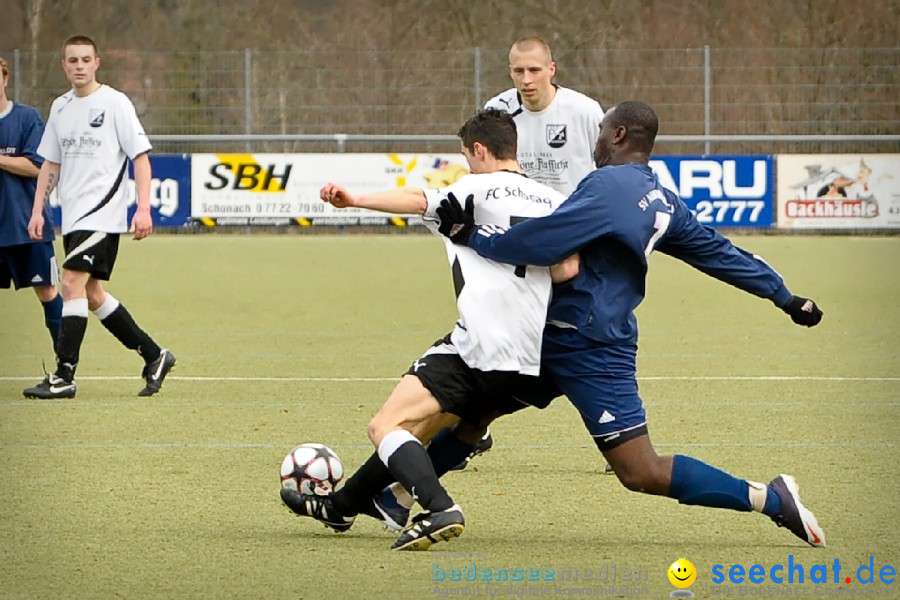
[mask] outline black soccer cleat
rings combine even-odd
[[[142,378],[145,378],[146,386],[137,395],[143,397],[151,396],[159,391],[166,376],[174,367],[176,363],[176,356],[167,349],[162,349],[158,358],[155,360],[146,364],[142,371]]]
[[[825,536],[817,521],[815,515],[804,506],[799,497],[799,488],[792,476],[781,474],[769,483],[768,488],[780,498],[782,506],[781,512],[770,517],[778,526],[787,528],[799,538],[814,547],[826,547]]]
[[[283,487],[280,491],[280,496],[284,504],[294,513],[298,515],[311,517],[323,523],[328,527],[338,532],[346,532],[352,525],[356,517],[345,517],[334,508],[330,495],[313,495],[300,493],[292,489]]]
[[[72,381],[68,381],[53,374],[48,374],[42,382],[33,387],[23,390],[23,394],[26,398],[47,399],[54,399],[73,398],[76,394],[76,384]]]
[[[394,543],[391,548],[395,550],[422,551],[427,550],[432,545],[441,541],[448,541],[461,535],[465,528],[465,520],[460,505],[454,505],[447,510],[433,513],[428,511],[423,512],[413,517],[413,523]]]
[[[488,430],[483,437],[477,443],[468,456],[462,461],[450,469],[452,471],[464,470],[472,459],[473,458],[490,450],[494,443],[491,433]]]

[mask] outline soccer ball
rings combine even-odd
[[[343,466],[337,454],[327,446],[315,443],[306,443],[296,447],[289,452],[282,462],[280,470],[282,487],[289,488],[304,494],[326,495],[334,491],[337,485],[343,479]]]

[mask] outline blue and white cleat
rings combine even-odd
[[[778,526],[787,528],[802,540],[814,547],[826,547],[824,532],[819,525],[814,514],[804,506],[799,497],[799,488],[794,478],[789,475],[781,474],[768,484],[768,488],[778,495],[782,505],[781,512],[770,517]]]
[[[410,510],[399,503],[389,487],[384,489],[371,499],[370,504],[361,513],[370,516],[383,523],[388,529],[398,532],[402,531],[406,526],[409,519]]]

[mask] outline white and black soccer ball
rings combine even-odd
[[[339,482],[343,479],[343,466],[337,454],[330,448],[324,445],[315,443],[306,443],[296,447],[289,452],[282,462],[280,470],[282,487],[289,488],[304,494],[326,495],[334,491]]]

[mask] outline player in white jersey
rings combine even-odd
[[[41,383],[23,391],[27,398],[71,398],[76,394],[75,374],[90,310],[111,333],[128,348],[137,351],[145,362],[142,375],[146,383],[139,396],[150,396],[157,392],[176,359],[170,351],[161,347],[135,323],[130,314],[118,300],[104,290],[102,283],[110,278],[116,259],[120,234],[128,231],[126,186],[128,160],[133,161],[138,200],[138,206],[130,228],[137,241],[152,233],[150,202],[151,167],[148,154],[151,147],[131,101],[122,93],[97,81],[95,76],[100,64],[96,44],[87,36],[73,36],[64,43],[62,66],[73,89],[54,100],[38,152],[44,159],[38,178],[29,230],[32,239],[39,240],[44,224],[43,209],[53,189],[57,189],[62,212],[62,228],[64,252],[62,287],[63,302],[61,327],[56,347],[57,367]]]
[[[462,512],[442,487],[423,443],[439,430],[461,418],[479,425],[488,413],[494,418],[531,404],[544,406],[557,394],[555,389],[537,395],[543,380],[539,379],[541,342],[551,290],[551,270],[553,280],[568,279],[578,271],[577,255],[550,269],[504,265],[480,258],[463,247],[445,243],[456,293],[459,318],[451,334],[439,341],[414,363],[368,426],[368,436],[378,451],[334,494],[327,497],[308,496],[289,489],[281,489],[282,500],[297,514],[314,517],[339,531],[347,530],[358,513],[368,511],[374,494],[395,480],[404,486],[426,511],[394,544],[393,549],[424,550],[436,541],[458,536],[465,526]],[[549,214],[566,198],[561,194],[522,175],[515,159],[516,127],[509,114],[492,109],[472,116],[459,131],[462,149],[473,173],[440,190],[403,188],[361,196],[352,195],[342,187],[331,183],[321,190],[321,198],[339,208],[357,207],[403,214],[420,214],[435,234],[439,223],[435,210],[449,193],[473,203],[475,213],[499,228],[507,229],[523,219]],[[510,389],[519,390],[514,401]]]
[[[555,189],[568,196],[585,176],[594,170],[593,153],[599,134],[599,129],[604,113],[598,102],[574,90],[557,85],[552,82],[556,69],[549,47],[541,38],[525,37],[514,42],[509,53],[509,72],[515,87],[505,91],[486,102],[485,108],[496,108],[510,113],[514,117],[518,132],[518,144],[517,157],[522,170],[530,177]]]
[[[552,83],[557,68],[547,43],[539,37],[523,37],[513,43],[509,52],[509,74],[515,86],[490,99],[484,106],[505,111],[514,117],[518,134],[517,157],[521,168],[530,177],[568,196],[574,191],[581,179],[594,170],[593,151],[599,135],[599,129],[604,113],[598,102],[576,91]],[[494,440],[487,431],[482,439],[478,440],[462,461],[452,467],[453,470],[464,469],[473,457],[491,448]],[[385,502],[391,502],[390,496],[384,496]]]

